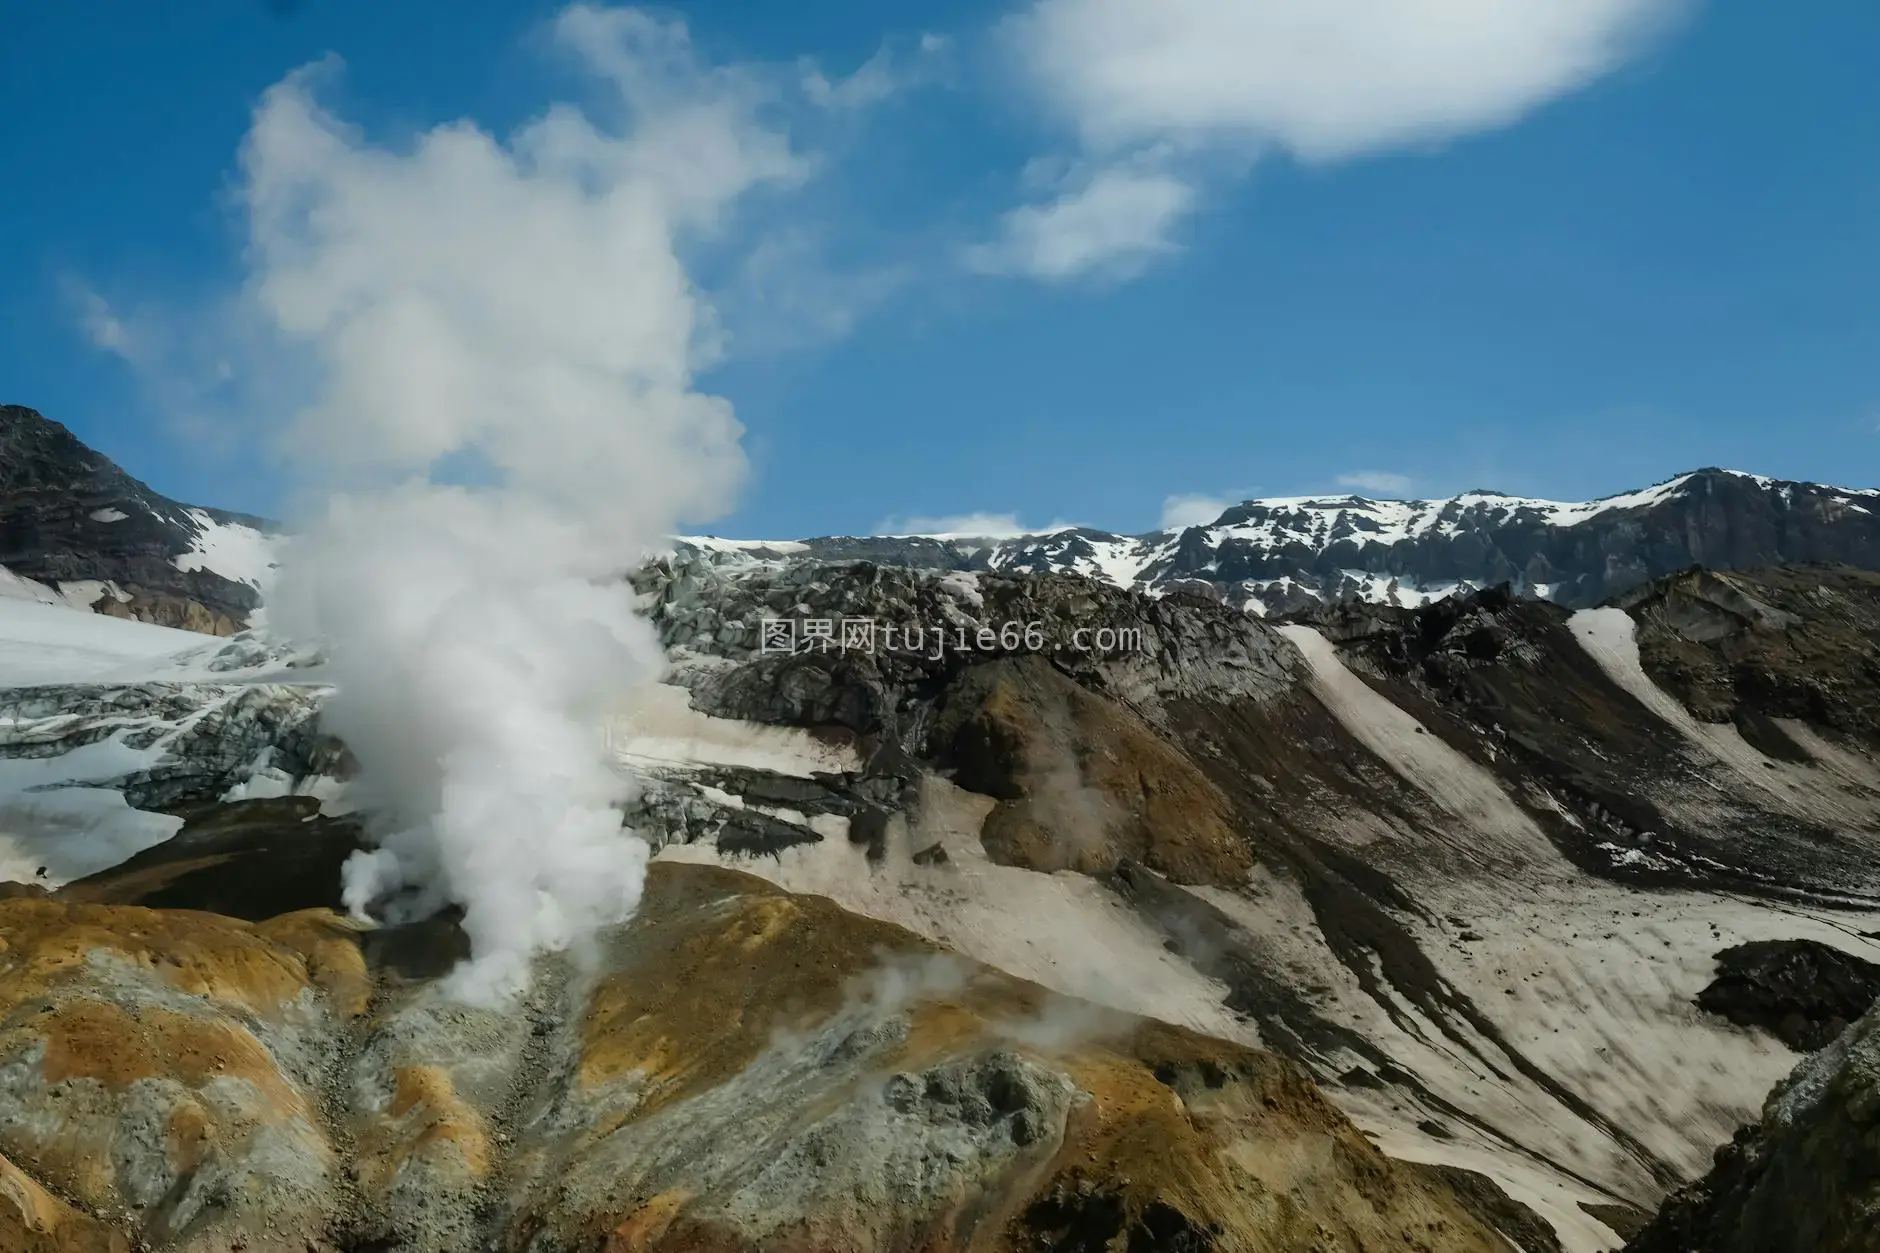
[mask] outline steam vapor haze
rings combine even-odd
[[[680,527],[726,509],[745,471],[738,426],[727,403],[694,390],[694,373],[712,354],[712,318],[681,263],[679,244],[752,188],[801,176],[786,138],[758,123],[753,85],[735,72],[699,67],[682,26],[630,11],[575,7],[556,20],[555,39],[616,90],[624,124],[605,128],[574,108],[557,107],[506,140],[464,122],[432,129],[401,150],[373,146],[320,107],[315,90],[336,65],[309,66],[267,92],[243,149],[241,194],[250,233],[250,296],[265,323],[310,362],[317,385],[287,439],[316,499],[287,549],[269,611],[277,627],[325,645],[337,687],[325,716],[361,762],[360,791],[380,846],[345,867],[347,906],[397,921],[460,903],[473,954],[447,984],[463,1000],[499,1005],[527,985],[530,958],[628,916],[638,903],[649,850],[622,827],[617,808],[633,786],[606,753],[601,721],[633,685],[654,679],[664,662],[652,629],[636,615],[623,571]]]

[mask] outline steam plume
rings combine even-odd
[[[347,904],[398,918],[461,903],[473,954],[449,985],[467,1000],[498,1004],[526,985],[529,957],[629,915],[640,897],[647,847],[621,830],[616,806],[631,785],[605,753],[599,722],[631,686],[656,676],[663,657],[619,575],[677,528],[725,509],[744,474],[738,427],[727,403],[694,390],[694,374],[712,353],[711,313],[687,278],[679,246],[754,186],[795,180],[802,172],[784,137],[758,123],[753,86],[736,72],[699,67],[682,26],[630,11],[575,7],[557,19],[555,37],[616,90],[623,123],[610,129],[563,105],[505,140],[462,122],[428,131],[402,150],[373,146],[320,107],[314,92],[333,64],[300,70],[265,94],[244,147],[241,192],[250,232],[250,294],[262,318],[312,366],[313,398],[293,424],[289,444],[319,499],[286,552],[270,619],[291,634],[324,642],[338,686],[327,716],[361,761],[360,785],[381,846],[346,866]]]

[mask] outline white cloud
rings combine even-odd
[[[1211,523],[1236,502],[1221,498],[1195,494],[1169,495],[1163,502],[1159,526],[1163,530],[1178,530],[1193,526],[1203,526]]]
[[[1015,20],[1013,31],[1046,97],[1073,121],[1090,147],[1101,150],[1171,139],[1193,146],[1224,140],[1279,145],[1308,160],[1334,160],[1411,142],[1448,138],[1512,123],[1534,108],[1583,85],[1621,63],[1683,7],[1672,0],[1235,0],[1039,0]]]
[[[1033,0],[1004,27],[1025,75],[1051,109],[1074,129],[1089,160],[1137,164],[1151,151],[1169,179],[1198,180],[1197,157],[1229,153],[1245,161],[1277,148],[1305,161],[1326,162],[1503,127],[1613,70],[1669,25],[1689,5],[1683,0]],[[1101,253],[1085,247],[1078,254],[1099,265]]]
[[[886,49],[873,56],[848,76],[831,79],[812,63],[804,65],[803,88],[808,99],[819,107],[837,109],[866,107],[891,97],[899,88]]]
[[[903,60],[886,44],[851,74],[831,79],[813,60],[801,62],[801,88],[807,100],[819,108],[834,110],[856,110],[878,104],[904,91],[925,85],[934,80],[950,50],[950,41],[942,35],[927,33],[918,38],[913,57]]]
[[[996,241],[969,249],[968,264],[985,273],[1019,274],[1047,280],[1063,280],[1095,272],[1122,278],[1138,272],[1156,256],[1174,249],[1169,231],[1188,211],[1195,194],[1187,184],[1165,174],[1114,167],[1095,171],[1080,184],[1045,203],[1019,206],[1003,216]]]
[[[1045,535],[1076,527],[1075,523],[1057,520],[1041,527],[1025,526],[1015,514],[980,512],[956,515],[920,516],[883,519],[872,532],[878,536],[927,536],[990,539],[1012,538],[1029,535]]]
[[[506,136],[489,135],[469,118],[417,136],[418,158],[440,178],[475,183],[479,170],[508,160],[522,178],[561,182],[570,203],[588,190],[633,185],[682,238],[693,317],[638,328],[648,335],[683,324],[692,338],[688,368],[702,371],[733,355],[767,356],[841,339],[911,280],[915,270],[899,241],[850,217],[838,179],[824,177],[858,140],[867,105],[943,79],[950,54],[949,40],[934,34],[888,44],[851,75],[831,77],[810,61],[701,65],[684,24],[641,10],[582,3],[561,10],[548,25],[549,42],[583,73],[612,90],[595,108],[550,102],[531,123]],[[279,335],[254,322],[255,298],[281,299],[283,313],[303,297],[273,276],[236,299],[141,299],[129,320],[83,283],[69,282],[66,303],[95,346],[129,358],[172,421],[236,447],[252,440],[252,415],[281,409],[305,389],[306,354],[282,354]],[[257,127],[298,128],[273,142],[276,169],[285,170],[291,144],[308,145],[299,160],[318,162],[335,143],[358,144],[360,135],[312,106],[301,119],[277,109],[257,115]],[[438,216],[441,230],[500,230],[516,204],[479,208],[466,202]],[[331,57],[283,81],[310,101],[342,65]],[[553,303],[554,283],[511,273],[516,300]],[[429,238],[428,224],[413,224],[395,217],[412,235],[412,257],[461,244]],[[618,312],[597,307],[563,320],[587,320],[594,335],[614,334]],[[305,206],[256,198],[250,210],[288,222]],[[551,217],[569,211],[543,197],[531,210],[544,230],[560,229]],[[490,265],[521,266],[520,253],[496,245]],[[371,194],[392,196],[392,154],[385,153],[383,186]],[[571,240],[566,251],[580,256],[594,241]],[[302,274],[292,281],[316,288],[321,276]]]
[[[845,337],[863,317],[872,312],[913,279],[908,267],[887,264],[844,269],[830,261],[826,240],[808,228],[783,228],[770,231],[747,252],[716,296],[731,345],[743,357],[786,351]]]
[[[143,357],[140,340],[102,294],[75,277],[67,277],[61,284],[68,304],[72,307],[81,329],[92,346],[134,363]]]
[[[1408,476],[1390,472],[1361,471],[1338,475],[1336,482],[1339,486],[1382,495],[1401,496],[1410,492],[1414,486],[1414,480]]]

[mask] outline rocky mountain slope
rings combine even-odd
[[[736,834],[734,856],[769,853],[757,873],[906,924],[942,943],[1075,994],[1294,1055],[1379,1142],[1402,1157],[1480,1170],[1543,1215],[1569,1247],[1601,1248],[1677,1181],[1694,1175],[1794,1058],[1773,1030],[1745,1029],[1698,1004],[1724,952],[1746,943],[1811,941],[1871,963],[1880,926],[1880,781],[1869,731],[1783,693],[1792,651],[1817,632],[1880,639],[1880,598],[1871,575],[1842,569],[1669,579],[1631,615],[1618,607],[1577,612],[1492,591],[1411,610],[1353,604],[1277,630],[1201,599],[1136,597],[1079,578],[915,575],[890,568],[749,561],[741,567],[680,555],[647,584],[692,703],[711,714],[851,736],[874,796],[894,796],[887,824],[866,823],[866,877],[805,829]],[[780,605],[809,620],[1039,622],[1050,640],[1072,622],[1142,632],[1143,648],[1105,656],[1071,649],[761,653],[757,626]],[[1689,708],[1671,694],[1688,670],[1732,672],[1736,705]],[[1856,648],[1847,680],[1824,684],[1852,706],[1876,695]],[[1706,623],[1652,610],[1674,595],[1709,606]],[[763,806],[843,815],[842,802],[800,796]],[[737,786],[715,775],[705,790],[674,784],[690,804]]]
[[[1824,1241],[1863,1229],[1859,1123],[1810,1094],[1771,1124],[1763,1095],[1817,1048],[1790,1092],[1855,1091],[1880,964],[1880,577],[1843,565],[1669,574],[1604,607],[1577,609],[1495,588],[1413,607],[1345,602],[1278,624],[1173,584],[1152,595],[1095,576],[906,568],[725,544],[684,545],[634,575],[673,666],[609,723],[615,755],[645,786],[622,820],[656,850],[643,910],[589,951],[544,960],[524,1009],[495,1015],[444,1002],[435,985],[465,945],[452,916],[382,928],[338,916],[338,866],[367,836],[347,803],[345,749],[319,733],[320,664],[253,631],[225,641],[23,603],[1,617],[0,964],[0,1249],[633,1250],[1573,1250],[1696,1248],[1745,1214],[1772,1232],[1790,1195],[1814,1205]],[[1735,1166],[1686,1191],[1745,1123]]]
[[[1378,500],[1355,496],[1249,500],[1233,506],[1207,525],[1132,536],[1079,527],[1041,535],[983,539],[970,536],[830,538],[771,544],[698,538],[689,541],[704,551],[805,556],[826,561],[862,560],[927,568],[1025,573],[1077,573],[1158,592],[1180,588],[1212,594],[1261,614],[1286,614],[1349,598],[1410,606],[1459,591],[1508,584],[1518,591],[1576,608],[1596,605],[1662,576],[1696,566],[1725,571],[1798,563],[1836,563],[1880,569],[1880,491],[1843,489],[1704,468],[1644,490],[1584,503],[1525,499],[1483,490],[1440,500]]]
[[[265,521],[224,511],[183,505],[149,489],[73,436],[66,428],[25,407],[0,405],[0,570],[11,576],[3,590],[12,597],[79,604],[111,615],[222,635],[240,630],[260,603],[259,585],[268,569]]]

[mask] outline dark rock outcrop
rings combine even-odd
[[[196,806],[184,813],[185,823],[175,836],[107,870],[67,885],[58,891],[59,899],[81,903],[105,903],[210,912],[253,922],[301,910],[340,908],[341,867],[352,853],[364,846],[362,827],[356,818],[322,816],[318,800],[301,795]]]
[[[1766,1029],[1799,1053],[1822,1048],[1867,1011],[1880,995],[1880,966],[1819,942],[1803,940],[1756,941],[1731,947],[1718,954],[1718,976],[1696,998],[1700,1007],[1739,1025]]]
[[[1494,1181],[1476,1172],[1454,1166],[1423,1164],[1415,1168],[1447,1185],[1477,1217],[1500,1232],[1511,1237],[1525,1253],[1563,1253],[1563,1248],[1553,1228],[1527,1206],[1511,1197]]]
[[[1650,710],[1575,640],[1571,613],[1561,605],[1519,596],[1505,584],[1410,609],[1353,601],[1315,608],[1298,618],[1335,642],[1368,684],[1423,720],[1426,730],[1482,762],[1517,793],[1543,787],[1550,800],[1531,809],[1535,822],[1582,868],[1605,877],[1662,885],[1693,884],[1775,896],[1848,888],[1870,898],[1880,887],[1870,853],[1836,835],[1833,822],[1781,802],[1736,816],[1688,808],[1692,787],[1708,787],[1689,738]],[[1880,703],[1880,674],[1868,679],[1873,647],[1859,627],[1841,627],[1847,598],[1834,590],[1836,576],[1860,586],[1870,577],[1859,572],[1810,568],[1729,575],[1730,584],[1774,599],[1762,586],[1792,586],[1798,599],[1789,628],[1739,645],[1743,656],[1761,657],[1798,682],[1806,664],[1791,658],[1818,654],[1844,716],[1831,722],[1823,705],[1791,710],[1747,697],[1741,711],[1702,720],[1734,722],[1750,751],[1768,755],[1757,771],[1791,767],[1803,772],[1781,785],[1805,796],[1837,790],[1858,809],[1873,797],[1872,783],[1842,779],[1791,738],[1811,735],[1819,753],[1848,752],[1848,769],[1869,770],[1870,743],[1842,729],[1858,729],[1863,700]],[[1723,669],[1713,640],[1693,642],[1672,632],[1657,609],[1672,588],[1710,576],[1685,572],[1657,581],[1628,599],[1644,675],[1672,695],[1681,694],[1677,673]],[[1745,685],[1758,693],[1774,685],[1757,679]]]
[[[1640,661],[1659,685],[1678,697],[1700,721],[1736,724],[1748,740],[1775,756],[1797,757],[1800,749],[1789,743],[1775,720],[1796,719],[1880,744],[1880,572],[1839,565],[1746,570],[1734,574],[1692,569],[1640,588],[1618,601],[1639,622]]]
[[[933,699],[954,676],[972,666],[1006,657],[1037,657],[1084,686],[1145,707],[1204,692],[1217,699],[1271,696],[1290,685],[1297,663],[1293,651],[1257,620],[1212,600],[1182,596],[1153,598],[1081,577],[950,574],[863,562],[792,561],[789,565],[719,564],[695,550],[685,549],[649,564],[634,576],[663,644],[679,659],[677,678],[692,690],[694,706],[721,716],[778,724],[837,729],[909,749],[918,746]],[[765,621],[821,624],[832,633],[827,646],[798,643],[794,651],[766,653],[758,636]],[[866,628],[863,645],[843,644],[849,623]]]

